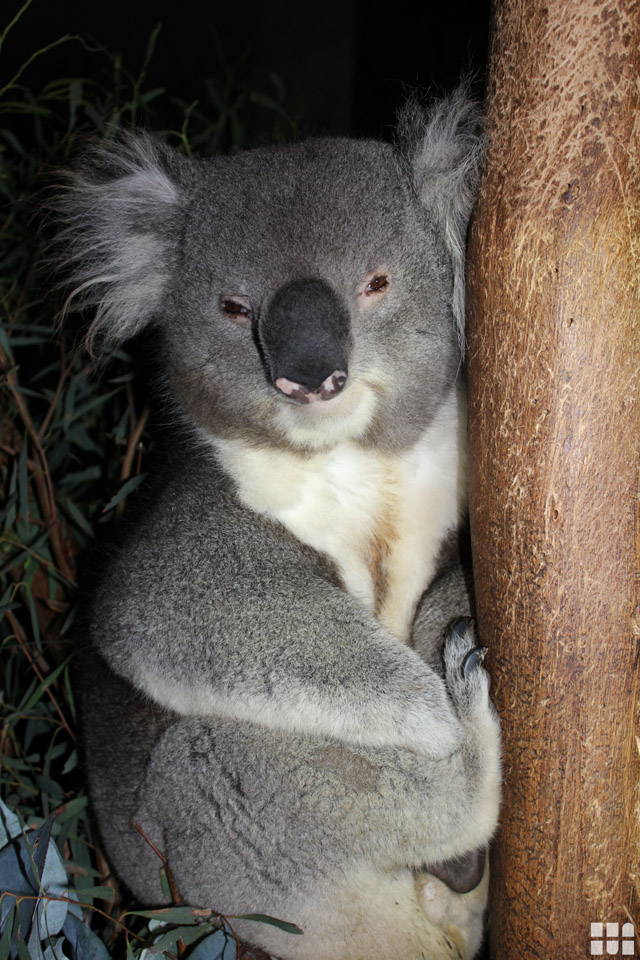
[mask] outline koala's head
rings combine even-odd
[[[396,146],[368,140],[316,139],[281,147],[262,148],[210,160],[189,160],[139,134],[96,147],[72,175],[58,205],[64,262],[71,277],[70,305],[97,310],[87,338],[91,350],[121,342],[151,323],[159,329],[164,379],[177,406],[201,435],[242,436],[255,442],[315,450],[346,439],[395,448],[411,443],[426,428],[456,378],[463,339],[464,241],[481,150],[477,112],[461,92],[425,111],[413,102],[403,112]]]

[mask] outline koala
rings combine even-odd
[[[299,925],[302,936],[249,920],[233,921],[240,936],[284,960],[410,960],[474,957],[480,945],[487,892],[486,847],[496,826],[500,791],[500,733],[470,619],[469,596],[457,546],[466,500],[464,388],[462,381],[464,243],[482,145],[475,108],[462,90],[426,108],[413,101],[403,111],[395,144],[344,138],[312,139],[209,159],[188,159],[138,133],[93,147],[67,179],[57,202],[62,260],[70,287],[67,306],[92,311],[86,344],[96,354],[153,326],[157,340],[156,371],[163,402],[174,423],[170,451],[106,555],[88,603],[76,686],[84,717],[84,753],[92,801],[109,860],[125,884],[147,905],[163,902],[158,856],[131,823],[164,853],[181,900],[228,915],[267,914]]]

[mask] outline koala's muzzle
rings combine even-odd
[[[269,377],[274,386],[287,396],[302,403],[331,399],[342,390],[348,375],[348,351],[350,339],[350,319],[345,306],[328,284],[320,280],[311,279],[289,283],[281,288],[273,298],[258,324],[258,335]]]

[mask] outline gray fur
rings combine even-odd
[[[434,104],[430,112],[426,114],[416,99],[409,100],[400,113],[398,129],[399,146],[412,157],[412,174],[415,188],[423,203],[434,210],[444,228],[444,236],[450,254],[454,272],[454,286],[452,302],[461,348],[464,349],[465,296],[464,279],[466,227],[471,213],[484,144],[479,128],[477,108],[469,98],[465,87],[460,87],[449,99]]]
[[[186,901],[228,913],[263,912],[296,922],[306,931],[298,938],[255,924],[239,924],[244,935],[287,960],[413,960],[474,955],[482,929],[487,877],[472,893],[456,894],[423,868],[485,847],[496,824],[499,791],[499,732],[481,667],[463,677],[459,667],[474,643],[472,632],[451,635],[440,658],[446,624],[469,609],[466,586],[450,549],[464,505],[463,423],[458,396],[464,236],[480,149],[474,109],[460,94],[424,113],[415,104],[405,111],[397,148],[372,141],[314,140],[207,161],[187,161],[139,136],[93,151],[70,179],[60,201],[62,262],[71,276],[69,304],[96,308],[87,343],[96,351],[154,323],[161,343],[161,373],[185,434],[185,450],[107,560],[90,604],[88,645],[79,679],[85,716],[86,760],[95,807],[113,866],[142,900],[161,900],[156,857],[129,825],[134,819],[166,854],[181,895]],[[308,290],[341,313],[316,338],[319,346],[337,337],[349,368],[345,389],[307,404],[282,394],[259,345],[261,325],[270,318],[270,351],[282,351],[272,305],[284,288],[294,289],[310,337],[309,358],[316,348]],[[411,547],[414,508],[429,542]],[[413,628],[403,635],[402,616],[417,610]],[[421,576],[415,598],[408,587],[415,568]]]
[[[178,227],[181,207],[180,196],[175,183],[168,175],[162,160],[169,161],[165,152],[147,136],[124,138],[116,144],[101,144],[89,152],[82,167],[69,176],[60,193],[56,206],[61,216],[58,266],[70,268],[73,283],[64,306],[63,315],[69,309],[95,308],[95,315],[84,341],[92,354],[134,335],[153,319],[159,310],[175,265],[176,250],[174,229]],[[179,163],[176,155],[172,165]]]

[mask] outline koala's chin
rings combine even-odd
[[[155,381],[162,385],[162,411],[182,434],[143,489],[103,557],[100,573],[86,599],[75,687],[83,718],[84,755],[93,806],[109,861],[130,890],[147,905],[164,903],[157,848],[168,863],[181,901],[225,915],[267,914],[299,925],[301,936],[243,918],[232,922],[240,935],[285,960],[470,960],[481,942],[488,881],[485,852],[496,825],[500,792],[500,732],[472,625],[469,578],[462,562],[467,488],[463,360],[464,241],[483,146],[477,111],[462,89],[441,103],[405,107],[394,146],[373,140],[319,139],[195,161],[137,134],[94,145],[69,177],[59,199],[59,261],[70,277],[67,304],[92,312],[85,343],[94,354],[154,326],[158,340]]]
[[[343,442],[360,440],[368,434],[374,421],[384,378],[380,375],[376,380],[370,375],[354,382],[350,382],[339,395],[326,401],[300,406],[283,403],[277,409],[274,419],[276,426],[294,448],[317,450],[330,448]]]

